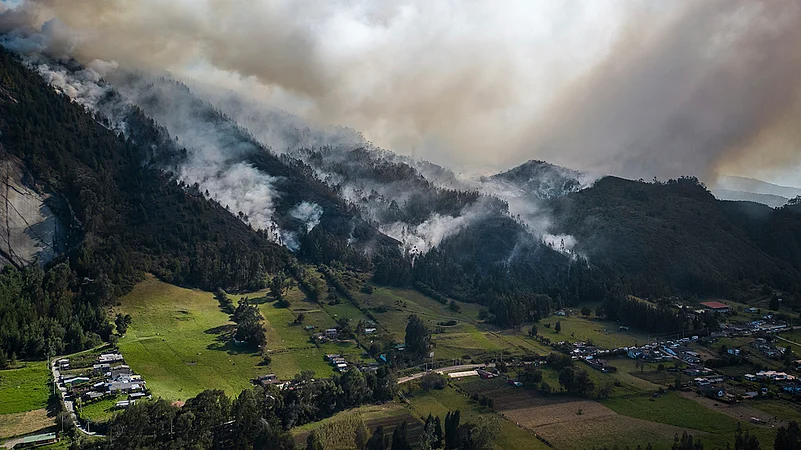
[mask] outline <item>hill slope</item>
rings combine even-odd
[[[796,289],[799,272],[774,252],[768,252],[761,236],[765,230],[754,229],[753,218],[737,214],[729,203],[717,201],[707,190],[693,179],[674,180],[665,184],[646,183],[608,177],[599,181],[591,188],[554,200],[550,203],[559,227],[578,238],[577,251],[586,254],[591,261],[612,266],[631,283],[635,291],[650,295],[680,291],[702,294],[730,294],[753,283],[766,283],[790,290]],[[761,220],[771,221],[774,216],[769,210]]]

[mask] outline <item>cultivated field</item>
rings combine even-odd
[[[54,418],[50,416],[45,408],[40,409],[17,413],[6,414],[0,415],[0,440],[14,436],[18,436],[35,432],[55,425]]]
[[[449,387],[443,390],[433,390],[429,392],[419,391],[414,392],[412,396],[408,397],[409,407],[415,416],[426,417],[429,412],[440,417],[443,421],[448,411],[461,410],[461,422],[475,421],[480,415],[497,417],[500,421],[501,430],[495,442],[498,449],[548,449],[546,445],[536,439],[533,433],[500,416],[496,415],[493,411],[474,402],[468,400],[466,396]]]
[[[422,432],[422,423],[411,414],[409,409],[398,403],[390,403],[382,405],[369,405],[340,413],[319,422],[307,424],[293,429],[292,432],[295,438],[295,442],[300,446],[304,446],[308,435],[314,430],[324,430],[334,428],[345,429],[340,432],[348,435],[343,437],[346,441],[354,437],[349,435],[352,431],[352,421],[359,420],[363,422],[371,435],[378,426],[383,426],[384,431],[390,436],[396,427],[404,421],[408,424],[407,437],[414,448],[418,448],[417,443]]]

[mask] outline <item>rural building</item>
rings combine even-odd
[[[473,376],[477,376],[478,372],[475,370],[469,370],[471,371],[455,372],[448,373],[448,377],[451,378],[461,378]]]
[[[336,328],[329,328],[324,331],[324,334],[326,338],[330,339],[334,339],[338,336],[338,332]]]
[[[121,365],[116,367],[112,367],[110,370],[112,379],[117,379],[121,377],[126,377],[132,375],[132,371],[128,365]]]
[[[497,375],[493,373],[483,369],[478,369],[476,372],[481,379],[488,379],[496,377]]]
[[[28,436],[22,438],[13,448],[17,449],[26,448],[30,448],[37,447],[49,444],[57,443],[58,439],[56,433],[47,433]]]
[[[275,374],[268,374],[266,375],[262,375],[257,378],[257,383],[264,387],[272,385],[281,385],[283,384]]]
[[[106,353],[98,356],[98,359],[97,357],[99,363],[110,363],[119,361],[123,361],[124,359],[122,355],[118,353]]]
[[[135,383],[131,382],[119,381],[113,381],[106,384],[106,391],[112,393],[127,393],[140,391],[144,387],[139,383],[144,383],[142,382]]]
[[[700,304],[705,307],[705,309],[713,312],[720,313],[726,313],[730,312],[730,307],[723,303],[716,301],[700,302]]]

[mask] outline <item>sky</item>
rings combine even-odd
[[[89,63],[98,60],[140,69],[161,70],[242,93],[248,98],[285,109],[310,120],[352,127],[379,146],[448,166],[461,173],[484,174],[507,168],[534,158],[578,169],[644,179],[695,175],[710,183],[718,173],[751,176],[782,184],[801,186],[801,46],[801,5],[788,1],[702,0],[629,0],[589,1],[511,0],[497,1],[467,0],[370,2],[361,0],[173,0],[167,2],[156,0],[22,0],[0,3],[0,33],[26,27],[39,31],[48,50]]]

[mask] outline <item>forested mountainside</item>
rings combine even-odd
[[[483,181],[499,185],[499,186],[517,190],[519,194],[544,199],[555,198],[581,189],[586,186],[589,176],[578,171],[554,165],[543,161],[531,160],[506,171],[488,177],[484,177]]]
[[[34,265],[20,270],[7,267],[3,273],[0,306],[0,347],[21,357],[39,357],[48,352],[74,351],[108,337],[110,327],[101,306],[131,287],[145,271],[151,271],[172,282],[210,288],[223,285],[232,290],[262,287],[267,275],[283,268],[289,256],[286,250],[270,241],[264,233],[257,233],[218,204],[160,170],[161,159],[180,158],[184,152],[154,122],[136,110],[131,110],[129,139],[124,139],[86,112],[84,108],[46,85],[39,75],[24,67],[16,57],[0,48],[0,142],[5,157],[15,156],[25,164],[37,189],[61,197],[68,207],[58,213],[69,230],[68,254],[46,272]]]
[[[644,183],[607,176],[595,183],[593,187],[549,202],[558,227],[578,239],[576,250],[585,255],[593,262],[612,266],[634,293],[652,296],[666,295],[672,292],[687,292],[702,295],[731,295],[748,290],[753,284],[766,284],[790,291],[798,291],[799,273],[792,247],[797,244],[798,220],[791,208],[775,210],[755,204],[717,201],[695,178],[685,178],[664,183]]]
[[[200,187],[209,184],[211,197],[218,195],[221,203],[239,198],[244,198],[239,211],[231,203],[231,211],[258,228],[268,228],[267,222],[272,221],[281,232],[283,242],[293,250],[320,248],[307,256],[315,258],[315,262],[330,263],[334,258],[365,269],[369,267],[369,262],[364,256],[367,249],[380,253],[388,249],[393,252],[398,244],[363,221],[357,211],[324,182],[318,179],[313,169],[300,160],[287,155],[278,156],[252,137],[247,131],[191,92],[187,86],[173,80],[128,72],[111,77],[113,86],[128,100],[165,128],[189,152],[189,161],[179,169],[185,172],[201,172]],[[248,185],[248,178],[254,175],[261,185]],[[257,197],[254,202],[247,204],[249,196]],[[254,216],[267,215],[259,222]],[[214,171],[225,172],[224,176],[216,175]],[[200,164],[212,165],[201,169]]]

